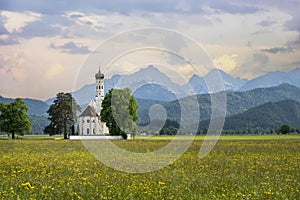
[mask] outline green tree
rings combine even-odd
[[[291,128],[290,132],[293,133],[295,132],[295,129],[291,127]]]
[[[197,135],[201,135],[202,134],[200,129],[199,128],[196,134]],[[225,134],[226,134],[226,133],[225,132]]]
[[[280,133],[285,134],[292,132],[291,131],[291,127],[287,124],[282,125],[279,129],[280,129]]]
[[[135,123],[138,119],[137,109],[138,109],[137,103],[135,99],[131,94],[131,91],[127,88],[125,89],[111,89],[106,95],[102,103],[102,108],[100,116],[102,121],[106,122],[109,129],[111,135],[121,135],[126,139],[126,133],[131,133],[134,137],[137,132],[137,128]]]
[[[138,106],[137,102],[133,96],[131,94],[129,101],[129,114],[132,121],[131,126],[131,132],[134,139],[138,132],[137,126],[135,122],[138,120]]]
[[[64,135],[64,139],[68,139],[68,135],[69,135],[72,129],[72,127],[77,121],[76,111],[81,111],[81,107],[77,104],[75,100],[70,93],[58,93],[55,100],[54,101],[47,112],[49,115],[48,119],[50,120],[50,124],[49,125],[45,127],[44,132],[49,134],[50,135],[60,134],[63,133]]]
[[[29,109],[21,98],[16,98],[12,103],[8,104],[6,104],[0,103],[0,130],[4,132],[7,132],[12,134],[12,139],[15,139],[16,134],[22,134],[26,131],[30,132],[32,127],[27,114],[27,112]]]

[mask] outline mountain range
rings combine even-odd
[[[233,77],[230,75],[219,69],[214,69],[203,76],[193,75],[186,84],[181,85],[174,82],[166,75],[155,67],[151,65],[134,73],[126,75],[115,75],[105,80],[105,94],[112,88],[116,87],[121,88],[126,87],[130,88],[136,98],[166,101],[170,101],[196,94],[203,94],[219,92],[221,88],[214,89],[214,87],[208,88],[206,82],[211,83],[217,80],[221,77],[226,91],[243,91],[252,90],[258,88],[264,88],[276,86],[285,83],[298,87],[300,87],[300,69],[295,69],[288,72],[270,72],[264,75],[255,78],[251,80],[243,79],[237,77]],[[95,84],[88,84],[77,90],[72,93],[79,105],[86,105],[94,96]],[[53,102],[54,98],[52,98],[46,101],[49,105]]]
[[[300,87],[300,69],[298,68],[287,72],[279,72],[281,71],[270,72],[266,74],[253,79],[246,82],[239,90],[242,91],[251,90],[257,88],[263,88],[276,86],[285,83],[289,83],[287,84],[293,85],[297,87]]]

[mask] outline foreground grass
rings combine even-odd
[[[262,135],[256,135],[253,134],[249,135],[221,135],[219,138],[219,140],[264,140],[291,139],[299,139],[300,141],[300,134],[290,135],[280,135],[276,134]],[[135,138],[137,139],[148,140],[170,140],[174,139],[174,137],[175,136],[139,136]],[[196,137],[188,136],[179,136],[175,138],[176,140],[188,140],[192,139],[197,140],[204,140],[206,136],[202,135],[198,136],[194,136]],[[208,136],[207,138],[209,139],[210,137]]]
[[[22,136],[17,136],[17,140],[21,139],[24,140],[59,140],[63,139],[63,136],[57,136],[41,135],[26,135]],[[10,140],[11,138],[11,136],[4,135],[0,135],[0,140]]]
[[[296,134],[292,135],[289,134],[285,135],[272,134],[264,135],[258,135],[253,134],[249,135],[221,135],[218,140],[276,140],[281,139],[279,140],[286,139],[299,139],[300,141],[300,134]],[[24,136],[18,136],[18,139],[27,140],[62,140],[63,136],[59,135],[55,136],[41,135],[26,135]],[[175,136],[166,136],[162,135],[156,136],[158,135],[154,136],[138,136],[134,139],[141,140],[173,140]],[[179,136],[174,139],[177,140],[202,140],[206,139],[206,136],[202,135],[193,137],[194,136],[187,136],[183,135],[185,136]],[[11,137],[7,137],[7,135],[0,135],[0,140],[7,140],[11,139]],[[209,139],[209,135],[207,138]]]
[[[88,153],[80,141],[48,140],[0,140],[0,199],[201,199],[300,199],[300,140],[295,139],[291,140],[285,140],[220,140],[214,149],[207,157],[200,159],[198,155],[202,140],[195,141],[183,156],[172,164],[161,170],[149,173],[136,174],[120,172],[105,166]],[[134,141],[114,141],[118,145],[134,151],[146,152],[168,143],[168,141],[155,140],[138,140]]]

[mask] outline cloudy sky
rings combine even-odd
[[[129,30],[146,27],[159,27],[177,31],[191,38],[203,47],[217,67],[232,75],[249,79],[274,70],[287,71],[300,67],[300,0],[181,0],[113,0],[109,1],[99,0],[73,0],[53,0],[49,1],[33,0],[0,0],[0,95],[7,97],[27,97],[41,99],[46,99],[52,97],[59,91],[72,91],[77,75],[90,53],[104,41],[116,34]],[[107,71],[108,77],[116,73],[128,73],[137,67],[130,57],[121,60]],[[194,72],[187,67],[181,66],[179,62],[170,59],[163,65],[178,65],[178,69],[187,79]],[[165,40],[166,44],[179,52],[187,51],[187,44],[179,44],[180,40],[171,41]],[[142,56],[137,54],[133,57],[139,60],[139,65],[152,62],[148,59],[157,55],[144,52]],[[88,75],[78,86],[93,82],[94,77]],[[129,36],[126,41],[131,44],[137,43],[139,39]],[[90,73],[94,73],[98,66],[92,66]],[[99,51],[100,60],[107,55]],[[194,49],[189,47],[190,52]]]

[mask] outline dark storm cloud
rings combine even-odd
[[[56,49],[60,49],[61,51],[61,52],[65,53],[74,54],[86,54],[90,53],[90,51],[87,46],[82,45],[78,45],[71,41],[71,42],[66,43],[60,46],[56,46],[53,44],[50,45],[50,48]]]

